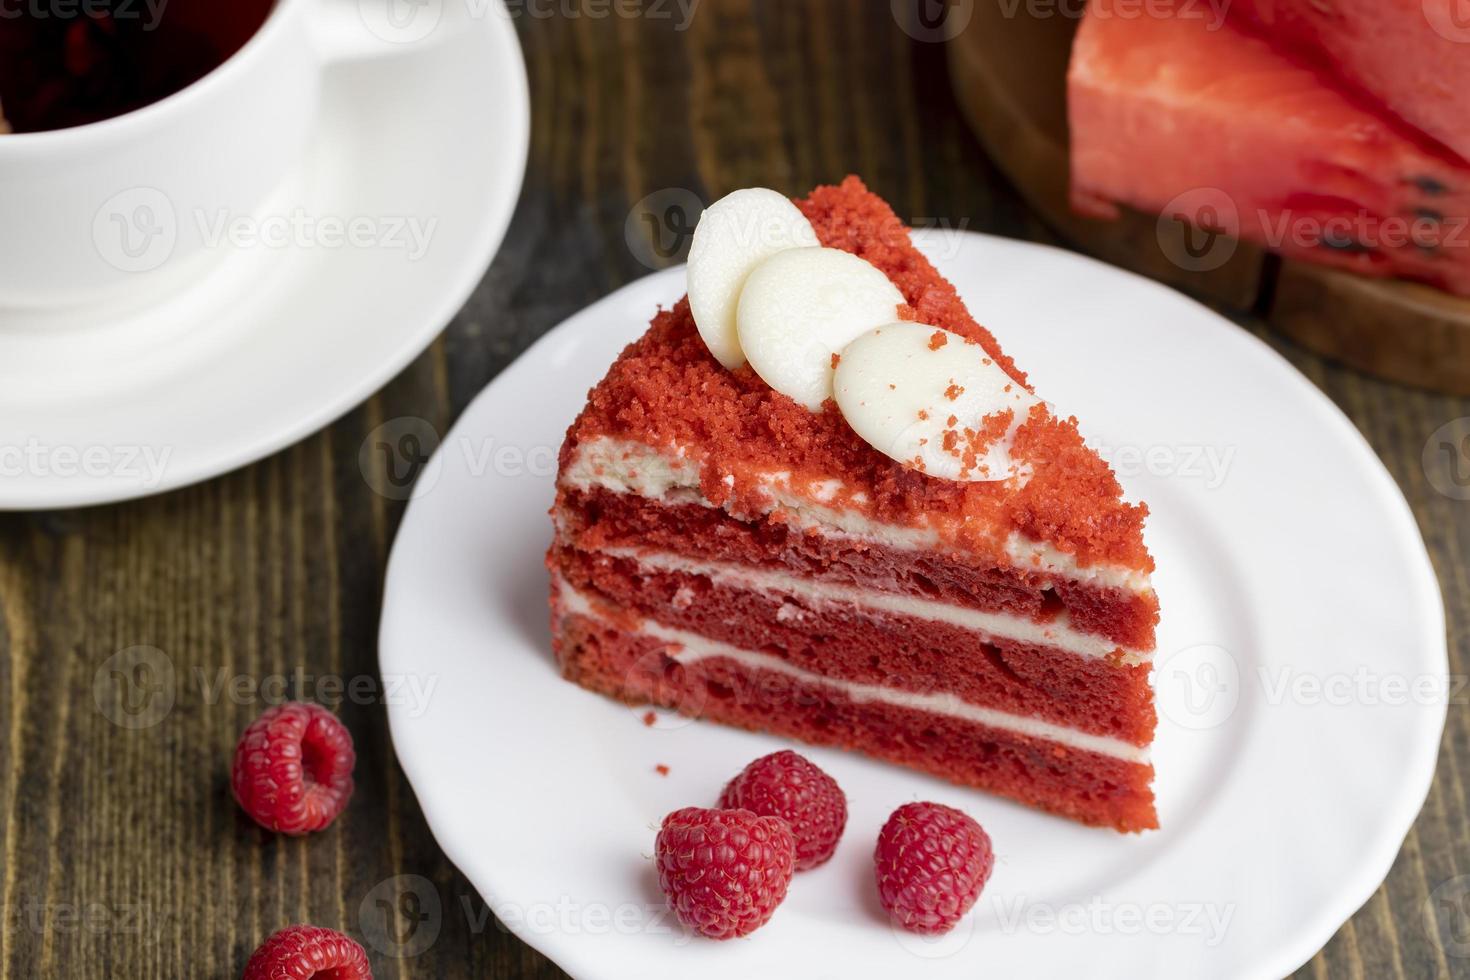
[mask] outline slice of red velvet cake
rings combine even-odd
[[[648,332],[624,351],[571,427],[561,453],[550,554],[553,643],[563,674],[580,685],[628,702],[658,704],[710,720],[859,751],[1090,823],[1132,832],[1156,826],[1149,755],[1156,719],[1149,676],[1158,610],[1143,536],[1144,506],[1125,503],[1109,466],[1080,439],[1075,419],[1057,417],[1031,393],[1024,376],[919,251],[889,207],[852,177],[796,203],[800,228],[775,245],[768,220],[787,204],[768,191],[741,191],[705,212],[691,256],[691,297],[655,317]],[[936,377],[942,390],[935,405],[904,399]]]

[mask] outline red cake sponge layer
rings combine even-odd
[[[662,624],[736,647],[774,656],[801,670],[829,678],[925,694],[948,693],[972,704],[1022,716],[1034,716],[1062,726],[1145,745],[1152,741],[1155,723],[1148,664],[1132,665],[999,638],[984,642],[970,630],[947,623],[858,607],[849,603],[809,603],[794,597],[730,587],[693,574],[648,570],[629,560],[565,551],[555,561],[561,575],[577,590]]]
[[[1153,767],[909,708],[850,699],[834,688],[807,683],[775,671],[751,670],[729,660],[713,658],[685,664],[670,654],[670,645],[611,621],[558,610],[554,598],[553,645],[564,676],[582,686],[631,703],[653,703],[688,715],[758,731],[767,731],[812,743],[851,749],[1001,795],[1088,824],[1134,832],[1157,827],[1151,784]]]
[[[1155,595],[1055,578],[1021,566],[996,567],[965,554],[895,548],[835,538],[769,517],[741,521],[719,509],[693,504],[671,504],[598,488],[586,492],[563,487],[558,495],[559,537],[572,547],[586,551],[622,548],[661,550],[701,560],[767,568],[919,598],[931,599],[985,611],[1010,613],[1046,623],[1065,608],[1077,630],[1102,636],[1129,650],[1153,650],[1159,606]]]

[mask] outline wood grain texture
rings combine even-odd
[[[575,16],[579,3],[516,7],[534,94],[534,133],[526,187],[505,246],[472,299],[436,344],[380,393],[332,426],[266,461],[203,485],[137,503],[71,512],[0,516],[0,905],[0,979],[236,977],[251,949],[274,928],[304,920],[344,929],[369,943],[377,978],[552,977],[558,970],[505,932],[436,846],[391,751],[381,699],[360,691],[339,708],[358,741],[357,798],[331,831],[306,841],[261,834],[236,810],[227,788],[228,757],[239,731],[265,704],[254,685],[302,671],[361,684],[376,682],[375,640],[383,567],[403,505],[376,491],[384,475],[357,462],[365,438],[390,420],[419,417],[442,433],[472,396],[534,339],[572,312],[687,248],[676,234],[657,252],[624,236],[627,217],[646,197],[661,205],[760,182],[793,192],[858,171],[908,219],[1044,240],[1047,234],[971,138],[951,94],[943,48],[901,31],[885,1],[702,0],[686,30],[672,19]],[[1470,973],[1470,878],[1470,721],[1457,691],[1432,793],[1385,885],[1308,967],[1305,977],[1418,977]],[[1453,670],[1461,677],[1470,665],[1470,505],[1470,456],[1437,455],[1436,431],[1470,414],[1470,402],[1374,382],[1272,341],[1354,419],[1405,491],[1429,543],[1449,604]]]

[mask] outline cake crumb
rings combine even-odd
[[[653,727],[658,719],[654,711],[646,711],[642,718],[643,724],[648,727]]]
[[[1009,454],[1032,471],[1024,485],[961,481],[931,476],[910,457],[897,463],[859,437],[834,404],[816,412],[771,388],[746,366],[732,372],[718,362],[701,339],[685,299],[656,317],[648,332],[624,351],[592,393],[563,447],[560,462],[567,466],[581,444],[604,435],[650,446],[685,447],[702,472],[701,491],[711,500],[754,511],[769,507],[768,491],[755,476],[768,471],[791,471],[796,479],[814,476],[839,479],[846,489],[837,502],[877,522],[932,527],[955,550],[1009,563],[1004,544],[1011,531],[1046,542],[1084,565],[1119,564],[1145,572],[1154,568],[1141,537],[1146,508],[1122,500],[1122,488],[1104,460],[1084,444],[1075,419],[1054,415],[1038,401],[1016,427]],[[984,360],[1003,369],[1019,391],[1026,381],[990,334],[967,313],[956,291],[913,246],[899,218],[854,177],[837,187],[823,187],[796,202],[827,247],[846,248],[887,274],[909,303],[900,316],[980,345]],[[737,473],[735,486],[715,486],[720,474]],[[931,417],[942,421],[949,413],[930,406]],[[938,438],[933,438],[925,452],[938,451]]]
[[[831,356],[831,367],[834,371],[838,367],[841,358],[839,353],[834,352]]]
[[[670,768],[664,764],[657,764],[654,768],[657,773],[661,776],[668,776],[670,772]]]
[[[947,337],[943,330],[936,330],[934,334],[930,338],[928,346],[931,351],[937,351],[948,343]]]

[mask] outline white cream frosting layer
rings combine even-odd
[[[774,656],[732,646],[645,619],[636,633],[679,647],[669,655],[686,664],[708,659],[728,659],[751,669],[778,672],[803,683],[830,688],[859,703],[878,703],[945,716],[1028,737],[1049,741],[1073,749],[1097,753],[1131,763],[1148,764],[1150,750],[1116,738],[1091,734],[1035,718],[973,705],[950,693],[925,694],[825,677],[794,666]],[[564,612],[604,619],[586,595],[558,579],[559,594]]]
[[[941,622],[997,638],[1056,648],[1089,658],[1104,658],[1120,649],[1116,644],[1104,637],[1079,631],[1072,627],[1065,613],[1044,624],[1016,614],[988,612],[944,602],[886,592],[750,566],[691,559],[681,555],[628,548],[606,548],[600,553],[637,562],[641,567],[661,571],[686,573],[707,578],[717,584],[779,596],[790,596],[811,605],[833,603]],[[1140,663],[1152,659],[1149,652],[1124,650],[1125,662]]]
[[[583,443],[560,477],[561,483],[583,490],[594,488],[677,503],[697,503],[713,507],[699,491],[700,477],[698,462],[683,455],[669,455],[642,443],[601,436]],[[773,472],[763,476],[769,512],[779,509],[796,527],[815,530],[834,538],[856,540],[884,547],[927,551],[941,544],[940,533],[932,527],[895,525],[874,521],[859,512],[824,506],[820,498],[834,499],[842,484],[829,480],[814,498],[791,491],[789,472]],[[1018,567],[1103,588],[1123,588],[1143,595],[1151,591],[1147,573],[1112,565],[1080,566],[1073,557],[1048,544],[1012,533],[1006,543],[1007,554]],[[733,484],[733,476],[726,475],[726,482]]]

